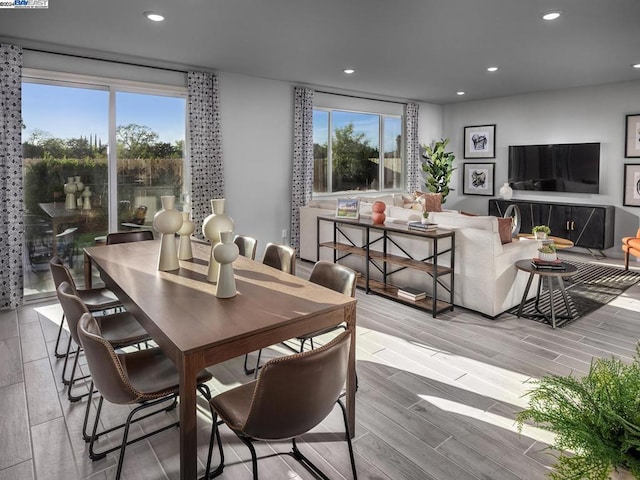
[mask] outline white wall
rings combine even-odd
[[[448,105],[443,108],[443,135],[451,139],[450,145],[456,156],[457,169],[452,185],[455,191],[450,194],[447,204],[451,208],[487,214],[489,197],[471,196],[462,196],[462,163],[484,160],[463,160],[463,130],[465,126],[496,124],[496,158],[486,160],[495,163],[495,196],[502,184],[507,181],[508,169],[508,146],[523,144],[601,142],[600,179],[600,194],[586,194],[514,191],[514,199],[545,200],[553,202],[612,205],[616,207],[615,238],[635,234],[639,224],[640,209],[622,206],[623,198],[624,163],[640,163],[640,159],[624,159],[625,114],[640,113],[640,81],[591,87],[576,88]],[[608,254],[618,255],[620,248],[616,245]]]
[[[257,258],[261,258],[266,244],[270,242],[282,242],[282,229],[290,230],[291,170],[293,140],[293,87],[287,83],[222,72],[218,74],[220,89],[220,106],[222,133],[222,147],[225,175],[226,212],[234,219],[236,233],[249,235],[258,239]]]

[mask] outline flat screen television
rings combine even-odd
[[[515,190],[587,193],[595,194],[599,192],[600,143],[579,143],[572,144],[522,145],[509,147],[509,158],[508,177],[510,186]]]

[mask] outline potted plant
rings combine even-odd
[[[538,249],[538,259],[545,261],[553,261],[557,260],[556,246],[553,244],[548,244]]]
[[[454,168],[453,163],[455,159],[455,155],[451,152],[446,152],[445,149],[450,140],[448,138],[435,141],[432,147],[428,145],[423,145],[424,155],[425,160],[422,165],[422,169],[426,175],[425,182],[426,188],[430,193],[442,193],[442,203],[444,203],[447,195],[450,191],[449,185]]]
[[[427,224],[429,223],[429,219],[430,211],[426,210],[424,210],[422,215],[421,222],[421,223],[426,225]]]
[[[544,225],[537,225],[532,228],[532,232],[534,235],[536,240],[546,240],[548,235],[551,233],[551,229],[548,226]]]
[[[525,422],[532,421],[541,428],[556,433],[554,443],[548,447],[561,451],[550,477],[556,480],[583,479],[606,480],[613,474],[613,478],[640,478],[640,346],[637,346],[633,363],[627,364],[616,358],[594,358],[587,375],[581,378],[571,376],[546,376],[534,382],[537,386],[530,391],[528,408],[517,415],[516,422],[521,432]]]

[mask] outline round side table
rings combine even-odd
[[[534,267],[531,260],[526,259],[517,261],[515,265],[517,269],[529,273],[529,278],[517,313],[517,317],[532,318],[534,319],[541,318],[548,322],[552,328],[573,318],[570,308],[566,291],[564,285],[563,278],[572,276],[579,270],[574,265],[563,263],[564,269],[538,268]],[[523,316],[522,311],[532,282],[535,275],[539,275],[539,280],[534,308],[537,313],[524,315]],[[554,278],[555,279],[561,292],[566,310],[566,315],[556,315],[555,308],[553,302],[553,294],[554,290],[553,283]],[[550,315],[540,310],[540,299],[543,282],[546,278],[547,282],[547,288],[549,293]],[[560,324],[555,320],[563,320]]]

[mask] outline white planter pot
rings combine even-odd
[[[557,254],[556,252],[550,253],[546,253],[538,251],[538,257],[540,260],[547,261],[553,261],[557,260]]]

